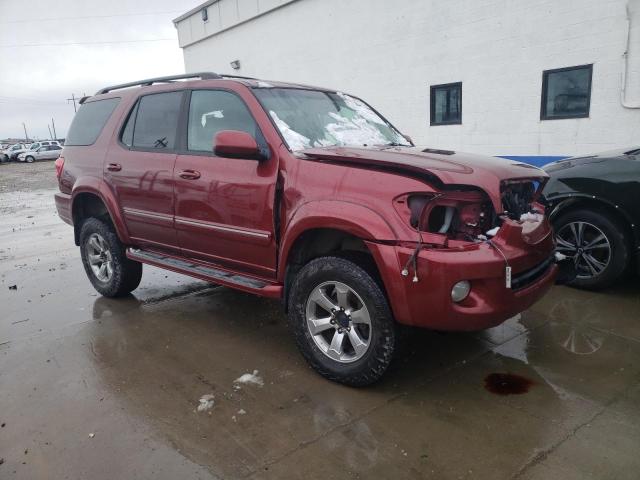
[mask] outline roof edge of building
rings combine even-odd
[[[172,21],[174,26],[178,23],[188,18],[203,9],[207,7],[220,1],[221,0],[207,0],[183,14],[177,17]]]

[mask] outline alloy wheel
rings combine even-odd
[[[372,331],[371,318],[368,310],[361,297],[349,286],[341,282],[329,281],[318,285],[309,295],[306,305],[307,328],[317,347],[328,357],[340,363],[350,363],[361,359],[369,349]]]
[[[88,240],[86,248],[88,262],[95,277],[102,282],[108,282],[113,275],[113,259],[107,243],[103,237],[97,233],[92,233]]]
[[[556,233],[557,250],[568,257],[573,259],[577,274],[577,278],[592,278],[601,274],[607,267],[611,259],[611,245],[607,237],[600,228],[590,223],[582,221],[575,221],[563,225]]]

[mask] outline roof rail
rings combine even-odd
[[[257,78],[253,77],[244,76],[229,74],[221,74],[221,77],[226,78],[240,79],[251,80],[258,80]]]
[[[194,78],[199,78],[203,80],[214,79],[222,79],[222,76],[213,72],[200,72],[196,73],[168,76],[152,78],[106,87],[98,91],[96,95],[107,93],[114,90],[137,86],[149,86],[155,83],[169,83],[175,80],[178,80]]]

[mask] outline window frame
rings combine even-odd
[[[430,85],[430,126],[460,125],[462,124],[462,108],[463,104],[462,99],[462,81],[457,82],[453,82],[444,84]],[[435,92],[437,89],[448,88],[452,87],[459,87],[460,93],[460,103],[459,118],[458,120],[437,122],[435,120]]]
[[[138,96],[128,110],[127,114],[119,127],[117,140],[120,146],[125,149],[131,151],[163,153],[172,153],[174,154],[178,152],[181,141],[180,137],[181,133],[181,123],[183,115],[185,95],[185,89],[174,89],[145,93]],[[128,147],[122,140],[123,134],[129,120],[135,109],[136,117],[134,120],[133,129],[134,133],[137,121],[138,106],[144,96],[172,93],[181,93],[181,95],[176,126],[174,147],[170,149],[162,149],[142,147],[137,147],[133,145],[134,134],[132,137],[132,145]]]
[[[89,101],[84,102],[84,104],[89,104],[104,101],[113,100],[117,101],[112,111],[100,129],[95,139],[92,143],[79,145],[80,144],[69,144],[68,147],[85,147],[94,145],[98,141],[102,135],[106,126],[112,118],[117,111],[120,106],[122,101],[122,97],[118,96],[114,96],[112,97],[102,98],[100,99]],[[68,131],[67,134],[68,137]]]
[[[179,148],[176,152],[180,155],[203,156],[223,159],[236,160],[244,160],[240,158],[223,157],[216,155],[213,149],[206,151],[188,150],[188,130],[191,96],[194,91],[223,91],[235,95],[245,106],[255,123],[261,138],[254,138],[259,148],[266,154],[268,151],[268,156],[264,158],[267,160],[271,157],[270,149],[263,131],[254,113],[244,99],[234,90],[223,87],[202,87],[200,88],[193,88],[186,90],[186,94],[183,100],[183,110],[181,113],[181,118],[179,124],[181,128],[179,131],[180,136],[178,144]]]
[[[542,87],[541,96],[540,121],[553,120],[573,119],[580,118],[589,118],[590,114],[590,107],[592,90],[593,70],[593,64],[583,64],[574,66],[545,70],[542,73]],[[567,71],[577,70],[579,69],[588,69],[589,73],[588,90],[588,95],[586,109],[586,113],[575,115],[560,115],[550,116],[547,114],[546,107],[548,96],[548,79],[550,74],[559,73]]]

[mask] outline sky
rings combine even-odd
[[[64,138],[74,114],[73,104],[68,98],[94,94],[100,87],[151,77],[184,73],[183,57],[172,20],[199,4],[204,0],[101,0],[0,0],[0,139],[10,137],[24,138],[23,121],[30,138],[49,138],[49,127],[54,119],[58,138]]]

